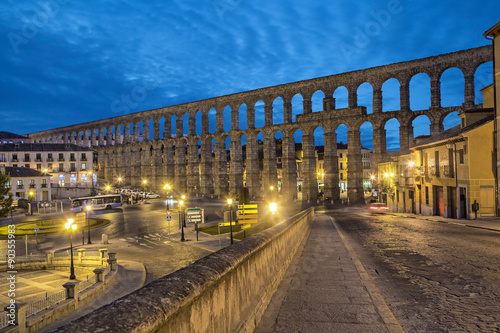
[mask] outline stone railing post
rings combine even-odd
[[[11,304],[5,307],[4,309],[7,313],[8,318],[10,322],[10,320],[14,320],[14,324],[18,326],[18,331],[16,332],[22,333],[26,332],[26,312],[28,304],[26,303],[11,303]]]
[[[117,259],[115,258],[111,258],[113,259],[107,259],[108,264],[111,266],[111,271],[113,271],[117,270]]]
[[[116,257],[116,252],[110,252],[108,253],[109,259],[115,259]]]
[[[47,265],[52,265],[52,263],[54,256],[55,251],[53,250],[48,250],[50,251],[46,251],[46,255]]]
[[[107,254],[108,249],[102,248],[104,249],[99,249],[100,255],[101,264],[105,264],[104,263],[106,259],[105,258],[106,252]]]
[[[103,274],[105,270],[104,268],[96,268],[98,269],[94,269],[93,271],[96,277],[96,283],[99,282],[104,282],[104,278]]]
[[[78,287],[77,287],[80,282],[78,281],[70,281],[63,284],[63,286],[66,290],[66,298],[69,299],[74,299],[75,303],[75,310],[78,309]]]
[[[85,249],[77,249],[78,253],[78,259],[80,264],[84,263],[83,262],[83,258],[85,255]]]

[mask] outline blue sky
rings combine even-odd
[[[96,1],[54,0],[24,1],[4,0],[0,5],[0,93],[0,129],[20,133],[26,133],[84,122],[274,85],[445,53],[490,44],[481,34],[499,20],[500,2],[488,2],[478,5],[470,1],[328,1],[308,0],[251,1],[247,0],[181,1]],[[346,55],[345,46],[354,44],[354,38],[359,30],[374,27],[378,27],[362,48],[356,48],[354,53]],[[460,97],[460,76],[451,72],[444,83],[450,87],[449,104]],[[491,83],[491,64],[482,66],[476,85]],[[397,146],[397,134],[388,128],[388,148]],[[138,89],[146,92],[128,104],[124,100]],[[415,125],[417,133],[425,134],[426,125],[419,120]],[[364,145],[369,146],[369,129],[362,132]],[[415,101],[416,105],[426,99],[423,92]],[[362,105],[370,106],[371,96]]]

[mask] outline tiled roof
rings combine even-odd
[[[5,167],[5,173],[11,177],[11,178],[30,177],[40,177],[44,176],[49,177],[49,175],[47,175],[35,169],[19,167]]]
[[[92,151],[92,149],[72,144],[54,143],[24,143],[18,144],[10,143],[6,144],[0,145],[0,151],[7,152],[13,152],[17,151],[20,152],[62,152],[66,151],[70,152],[75,151],[81,151],[83,152]]]
[[[0,139],[30,139],[27,137],[23,136],[13,133],[5,131],[0,131]]]

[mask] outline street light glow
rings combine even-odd
[[[186,196],[184,194],[181,196],[182,200],[185,200]]]
[[[410,167],[413,167],[414,166],[414,162],[412,161],[410,161],[409,164]]]
[[[87,205],[86,208],[87,211],[90,211],[91,210],[91,206],[89,205]]]
[[[373,180],[375,179],[375,176],[373,175],[372,174],[370,178]]]
[[[184,203],[184,201],[182,200],[181,201],[180,199],[179,204],[181,207]]]
[[[385,177],[389,177],[389,173],[385,173],[384,175]]]
[[[227,199],[227,204],[230,205],[232,204],[232,199],[230,198]]]
[[[394,175],[394,173],[390,173],[390,176],[393,177]]]
[[[271,210],[272,214],[276,214],[275,213],[277,210],[277,204],[273,202],[272,203],[271,202],[269,206],[270,208],[270,212]]]

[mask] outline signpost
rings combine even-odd
[[[170,240],[170,228],[171,216],[172,218],[171,213],[171,211],[169,210],[167,210],[166,213],[167,214],[166,219],[168,226],[168,234]]]
[[[238,218],[240,222],[240,224],[247,223],[258,223],[258,204],[247,204],[243,205],[238,205]]]
[[[200,223],[204,223],[204,209],[196,207],[197,208],[188,208],[187,210],[187,214],[188,222]]]

